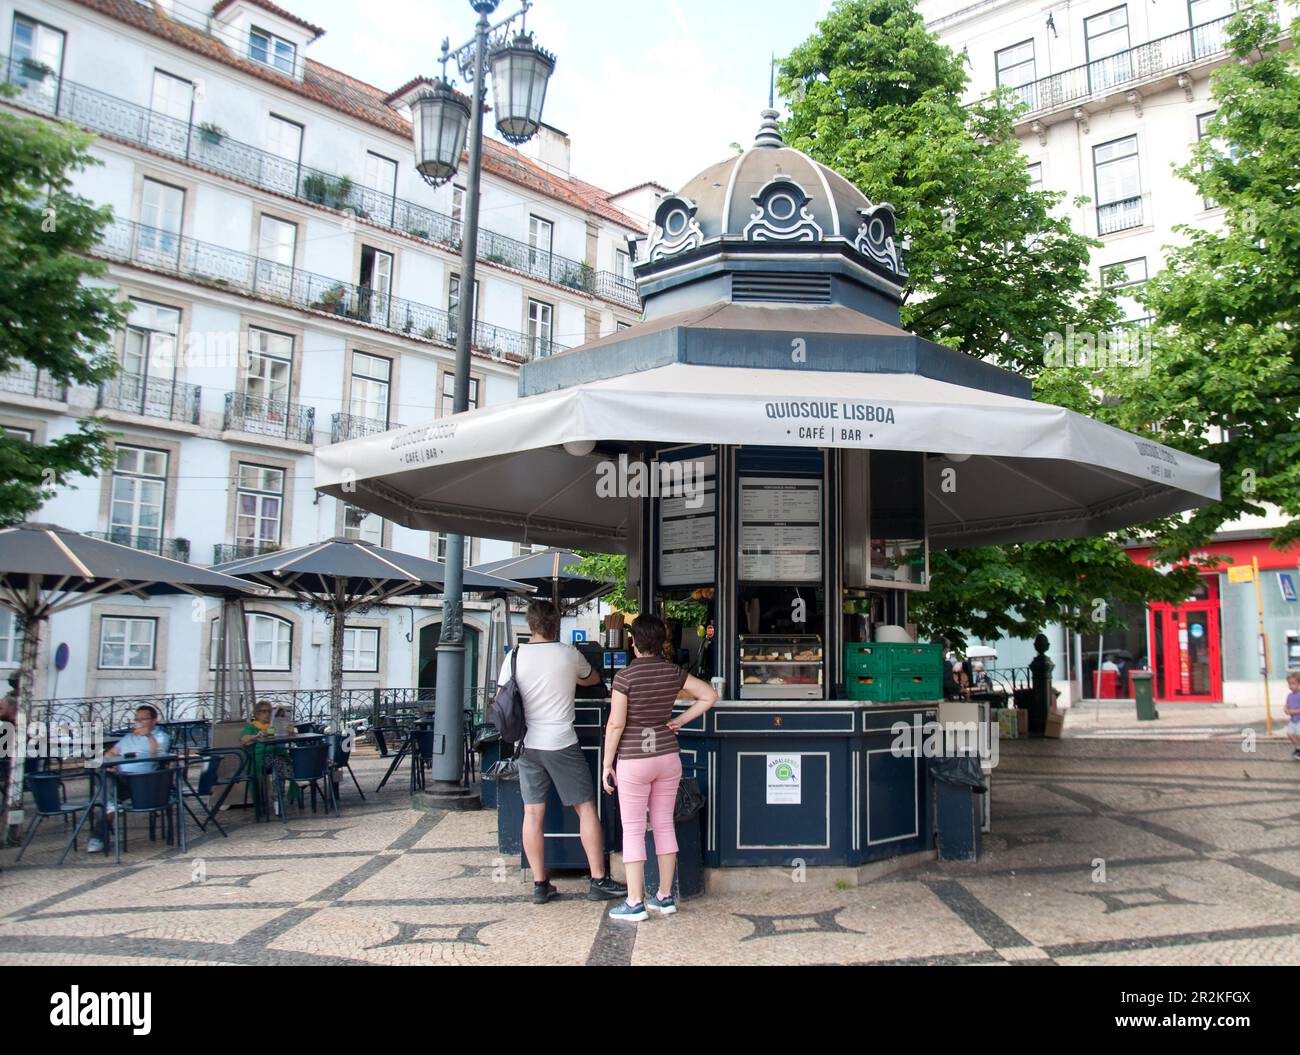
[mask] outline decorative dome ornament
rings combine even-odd
[[[698,206],[695,201],[679,196],[670,196],[662,200],[656,210],[647,253],[647,260],[653,261],[697,248],[703,244],[704,236],[696,217]]]
[[[908,272],[902,255],[907,243],[900,244],[897,240],[895,208],[886,201],[857,210],[863,219],[854,243],[856,249],[877,263],[901,277],[907,277]]]
[[[807,242],[824,240],[824,231],[807,207],[813,199],[798,183],[787,177],[779,175],[770,180],[752,199],[758,207],[742,233],[747,241]]]

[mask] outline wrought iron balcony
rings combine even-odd
[[[0,374],[0,392],[3,392],[61,402],[67,402],[67,386],[55,383],[49,374],[28,363],[23,363],[8,371]]]
[[[214,546],[214,552],[213,565],[218,565],[237,560],[249,558],[277,551],[281,548],[279,544],[243,541],[232,544],[218,544]]]
[[[1221,55],[1225,52],[1227,42],[1226,25],[1231,15],[1145,43],[1115,54],[1041,78],[1010,90],[1029,107],[1018,119],[1024,119],[1111,93],[1120,88],[1178,71]]]
[[[1142,226],[1143,222],[1143,196],[1138,196],[1103,204],[1097,206],[1097,214],[1098,236],[1105,235]]]
[[[400,424],[383,420],[364,417],[349,414],[337,413],[331,417],[331,444],[338,443],[401,428]]]
[[[198,425],[201,401],[201,386],[180,383],[172,379],[149,377],[132,374],[119,374],[99,386],[97,404],[99,408],[194,425]]]
[[[593,291],[597,296],[638,312],[641,310],[641,302],[634,280],[610,272],[600,271],[593,276]]]
[[[111,528],[106,532],[86,532],[88,536],[179,561],[189,562],[191,553],[190,540],[181,538],[170,539],[157,534],[145,532],[132,532],[128,530]]]
[[[313,444],[315,408],[291,402],[257,397],[242,393],[232,392],[226,394],[224,424],[224,429],[255,435],[283,438],[292,442]]]
[[[400,335],[454,347],[456,322],[447,311],[257,257],[129,221],[116,220],[107,227],[96,252],[107,259],[141,266],[194,281],[303,309],[324,312]],[[480,323],[475,328],[473,347],[498,357],[509,357],[521,362],[530,357],[527,334]]]
[[[59,116],[87,129],[129,142],[269,191],[333,209],[345,210],[371,223],[458,251],[462,240],[462,223],[427,207],[354,182],[351,178],[324,172],[239,141],[220,131],[172,118],[104,92],[58,77],[53,70],[43,73],[27,60],[2,57],[6,81],[19,89],[11,102],[43,113]],[[522,271],[536,278],[599,297],[609,297],[595,279],[596,273],[586,263],[532,248],[527,243],[481,228],[479,232],[479,259]]]

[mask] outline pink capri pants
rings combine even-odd
[[[649,810],[650,826],[654,833],[657,856],[678,851],[673,816],[677,792],[682,776],[681,756],[675,752],[649,758],[619,759],[616,768],[620,811],[623,830],[623,859],[625,863],[644,862],[647,858],[646,835],[647,805]]]

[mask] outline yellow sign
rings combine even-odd
[[[1254,581],[1254,572],[1252,567],[1248,565],[1241,566],[1230,566],[1228,569],[1228,578],[1230,583],[1248,583]]]

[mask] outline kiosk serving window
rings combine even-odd
[[[925,498],[924,455],[916,452],[873,451],[870,462],[869,581],[901,587],[926,587],[928,583],[928,554],[925,533]]]
[[[739,480],[738,599],[739,698],[823,699],[824,650],[821,636],[825,615],[822,542],[822,480],[806,477],[742,476]]]

